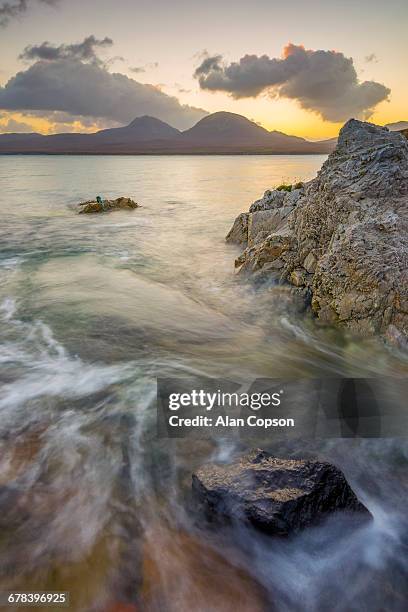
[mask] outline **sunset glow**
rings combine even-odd
[[[248,56],[267,62],[291,60],[298,49],[313,55],[317,49],[340,60],[350,58],[359,84],[369,81],[390,90],[389,95],[377,95],[378,100],[366,114],[360,112],[360,117],[381,124],[407,119],[408,86],[402,76],[402,58],[408,56],[408,45],[404,30],[408,11],[406,3],[396,0],[386,7],[379,3],[370,3],[366,0],[357,5],[346,2],[344,12],[337,3],[315,0],[307,4],[297,1],[286,6],[281,3],[259,0],[250,11],[242,0],[235,3],[233,16],[227,3],[217,3],[211,0],[204,7],[178,0],[170,4],[161,0],[155,3],[155,10],[146,2],[135,3],[127,0],[120,3],[120,12],[115,19],[111,18],[112,0],[102,0],[96,3],[74,0],[50,6],[43,2],[30,4],[26,12],[9,21],[1,30],[2,58],[0,76],[0,86],[10,88],[10,79],[25,72],[37,61],[50,62],[35,52],[35,45],[64,49],[66,63],[69,53],[85,39],[95,37],[95,57],[105,72],[120,74],[141,86],[152,85],[159,92],[177,99],[180,104],[211,112],[224,110],[244,115],[270,130],[276,130],[316,140],[336,136],[344,121],[323,117],[312,101],[304,102],[297,91],[289,97],[283,95],[280,86],[266,87],[256,95],[238,97],[226,91],[204,89],[193,75],[205,55],[218,54],[224,66],[235,63]],[[0,112],[0,131],[25,131],[25,127],[45,134],[64,131],[91,132],[104,127],[121,125],[146,111],[136,106],[122,117],[108,116],[103,110],[87,115],[90,104],[79,103],[71,109],[68,101],[62,106],[51,101],[37,103],[37,108],[24,108],[22,100],[8,101]],[[181,129],[193,124],[199,115],[177,122],[174,113],[163,114],[162,119]],[[363,25],[351,33],[349,24],[360,20]],[[78,61],[93,62],[92,56],[78,56]],[[62,89],[59,97],[77,95]],[[77,112],[84,105],[83,117]]]

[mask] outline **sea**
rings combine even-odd
[[[170,439],[157,436],[156,386],[158,378],[209,377],[246,381],[258,378],[302,379],[331,377],[402,378],[408,374],[406,357],[377,338],[364,339],[319,325],[309,312],[295,307],[290,290],[271,281],[255,284],[234,272],[234,261],[241,249],[224,241],[236,216],[277,184],[312,180],[327,157],[320,155],[260,156],[0,156],[0,591],[68,592],[71,610],[117,612],[126,610],[211,612],[273,610],[280,612],[398,612],[406,610],[408,561],[407,476],[408,446],[404,438],[302,439],[280,442],[270,439],[269,446],[278,456],[316,457],[336,463],[374,519],[350,532],[336,516],[291,538],[275,540],[237,524],[211,534],[202,525],[191,508],[191,473],[208,460],[227,461],[246,446],[243,441]],[[78,215],[77,203],[97,197],[131,196],[141,207],[97,215]]]

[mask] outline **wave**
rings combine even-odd
[[[115,383],[130,379],[135,373],[134,364],[105,365],[85,362],[77,356],[70,355],[54,336],[51,328],[40,320],[26,322],[18,318],[16,302],[11,298],[6,298],[0,306],[0,322],[7,326],[6,336],[12,336],[12,340],[0,343],[0,362],[6,375],[9,367],[12,380],[3,384],[0,390],[0,407],[2,411],[15,409],[29,401],[43,396],[60,397],[76,399],[98,392]],[[17,371],[17,377],[12,376]]]

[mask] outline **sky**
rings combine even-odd
[[[382,124],[408,119],[408,84],[406,65],[408,54],[408,4],[407,0],[341,0],[285,0],[54,0],[0,0],[0,131],[38,131],[45,133],[68,131],[90,131],[128,123],[135,117],[147,114],[155,116],[180,129],[187,129],[208,113],[224,110],[241,114],[265,127],[315,140],[335,136],[343,123],[352,116]]]

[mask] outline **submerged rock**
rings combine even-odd
[[[341,130],[336,149],[323,165],[316,178],[301,188],[287,193],[275,190],[266,192],[263,198],[252,205],[247,218],[248,233],[246,242],[247,248],[235,263],[241,272],[256,272],[271,269],[270,263],[279,258],[280,280],[289,282],[300,288],[307,288],[312,294],[312,308],[317,317],[326,323],[336,323],[366,335],[379,332],[388,338],[398,336],[398,344],[403,346],[408,336],[408,141],[399,133],[368,123],[350,120]],[[264,217],[261,223],[252,219],[259,211],[269,211],[269,224]]]
[[[353,513],[358,518],[369,519],[371,515],[367,509],[358,499],[340,470],[330,463],[311,460],[278,459],[264,451],[257,449],[227,465],[208,464],[202,467],[193,475],[192,485],[195,498],[205,511],[209,518],[243,521],[272,535],[288,535],[317,522],[325,516],[338,511]]]
[[[206,537],[204,533],[199,534],[186,531],[179,527],[171,529],[164,521],[154,521],[150,516],[150,523],[145,533],[143,571],[143,582],[140,600],[140,610],[154,612],[237,612],[273,612],[268,596],[260,581],[239,563],[236,556],[229,559],[224,550],[219,551]]]
[[[81,203],[78,206],[80,207],[79,214],[95,213],[108,212],[113,210],[122,209],[135,209],[140,206],[130,198],[126,197],[120,197],[113,200],[105,200],[101,202],[95,201],[89,201]]]

